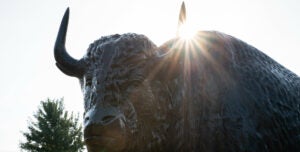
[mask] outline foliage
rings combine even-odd
[[[33,152],[68,152],[83,151],[82,130],[81,124],[78,123],[78,114],[75,118],[72,112],[70,116],[67,111],[64,110],[63,99],[55,100],[48,99],[45,101],[41,101],[40,106],[36,114],[33,115],[37,122],[30,121],[28,128],[29,132],[23,133],[27,141],[19,144],[21,149]]]

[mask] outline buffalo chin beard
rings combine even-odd
[[[117,119],[117,120],[106,126],[97,125],[93,125],[89,126],[84,129],[84,140],[86,145],[89,152],[106,152],[104,151],[111,152],[116,152],[121,151],[125,148],[125,144],[127,140],[126,130],[129,130],[125,127],[121,125],[123,120],[119,119]]]
[[[123,151],[125,147],[126,137],[124,136],[113,137],[97,136],[93,136],[91,137],[85,138],[85,143],[89,152],[116,152]]]
[[[92,139],[86,140],[86,142],[87,148],[89,152],[106,152],[104,151],[111,152],[116,152],[121,151],[125,148],[124,141],[107,137],[94,137],[94,139]]]

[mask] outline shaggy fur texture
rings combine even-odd
[[[98,107],[113,107],[119,109],[125,124],[124,130],[126,134],[123,139],[126,143],[122,151],[245,151],[299,151],[300,120],[300,80],[298,76],[291,72],[257,49],[233,37],[217,32],[199,32],[193,41],[188,42],[178,39],[172,40],[158,48],[145,36],[134,34],[114,35],[102,38],[91,44],[84,59],[87,64],[87,69],[84,77],[80,79],[85,101],[85,111]],[[161,60],[157,60],[159,54],[171,52]]]

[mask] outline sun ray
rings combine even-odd
[[[182,39],[186,40],[190,40],[194,38],[196,34],[196,30],[193,29],[191,25],[187,24],[189,23],[187,21],[186,23],[180,26],[178,30],[178,36]]]

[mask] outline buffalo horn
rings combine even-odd
[[[179,35],[179,31],[182,25],[185,24],[186,20],[186,11],[185,4],[186,3],[182,2],[181,9],[180,10],[178,23],[177,30],[177,37]]]
[[[68,7],[63,17],[56,40],[55,46],[54,49],[54,54],[57,66],[61,71],[70,76],[80,77],[83,75],[84,71],[84,64],[82,60],[77,60],[71,57],[67,52],[65,46],[66,36],[68,24],[69,16],[69,9]]]

